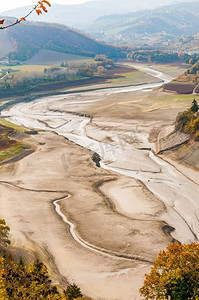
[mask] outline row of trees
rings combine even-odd
[[[178,52],[172,52],[157,50],[138,50],[128,53],[127,57],[135,61],[148,62],[158,62],[163,63],[176,62],[183,61],[187,63],[188,64],[194,65],[199,59],[199,55],[197,54],[189,55],[191,54],[183,53],[182,51]]]
[[[43,72],[29,72],[21,75],[19,72],[17,74],[16,70],[4,70],[5,74],[8,73],[10,74],[0,81],[0,89],[4,92],[13,92],[23,90],[27,90],[30,88],[53,82],[62,82],[74,80],[81,78],[88,78],[94,76],[102,75],[108,69],[113,68],[114,64],[112,60],[106,58],[106,60],[101,61],[97,61],[94,63],[88,65],[84,63],[80,65],[69,65],[63,61],[60,67],[55,67],[45,68]]]
[[[178,61],[182,59],[182,57],[181,53],[169,53],[168,51],[152,50],[136,50],[138,51],[133,51],[129,53],[128,53],[127,57],[135,61],[152,62],[158,62],[163,63],[174,62]]]

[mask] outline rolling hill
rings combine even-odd
[[[173,47],[175,46],[184,45],[190,42],[195,38],[192,36],[199,32],[198,26],[199,22],[199,2],[193,2],[191,3],[183,3],[175,5],[158,8],[154,10],[148,10],[126,14],[120,14],[100,17],[91,25],[84,28],[87,32],[96,38],[102,40],[116,44],[141,45],[147,44],[153,46]]]
[[[7,44],[1,43],[0,46],[0,53],[2,53],[1,57],[7,55],[11,61],[24,61],[29,59],[41,50],[49,50],[69,54],[79,55],[83,56],[92,57],[98,54],[104,54],[111,58],[126,56],[121,49],[116,47],[101,43],[90,38],[82,34],[63,25],[53,24],[34,22],[23,22],[25,23],[13,27],[3,32],[4,36],[3,37]]]

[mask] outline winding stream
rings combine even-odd
[[[138,91],[146,91],[161,86],[163,82],[168,82],[171,78],[161,72],[140,66],[134,66],[142,71],[155,77],[161,80],[161,82],[130,87],[112,88],[91,92],[78,93],[74,95],[68,95],[52,97],[37,100],[30,103],[21,103],[14,106],[8,111],[3,111],[2,115],[7,117],[13,123],[33,129],[52,131],[67,138],[74,143],[99,154],[102,159],[101,163],[101,167],[108,170],[140,180],[158,199],[164,203],[166,210],[161,216],[161,219],[176,229],[172,234],[174,238],[184,243],[199,240],[199,200],[198,202],[199,189],[198,185],[191,181],[169,164],[153,154],[151,150],[139,150],[135,145],[125,144],[125,148],[121,146],[120,142],[113,144],[104,143],[87,136],[85,129],[92,120],[87,116],[83,116],[62,111],[60,107],[56,110],[49,109],[50,105],[56,105],[56,99],[64,98],[64,102],[70,104],[85,104],[104,100],[108,96],[115,93],[124,93]],[[97,248],[94,249],[92,245],[87,244],[78,237],[74,229],[74,224],[70,223],[62,212],[59,203],[60,199],[54,202],[56,211],[69,226],[72,237],[79,243],[91,250],[109,255],[109,253]],[[127,208],[123,207],[122,200],[116,200],[124,213]],[[146,140],[143,145],[146,149],[149,145]],[[140,128],[145,125],[139,123]],[[137,259],[135,258],[126,258],[129,259]]]
[[[143,261],[141,262],[152,264],[153,262],[146,259],[140,256],[123,254],[115,252],[102,248],[96,246],[91,244],[84,240],[79,236],[75,230],[75,225],[67,219],[67,217],[62,213],[61,208],[59,204],[59,202],[67,198],[65,197],[62,198],[57,200],[56,199],[53,203],[55,207],[55,209],[58,215],[62,218],[63,222],[69,225],[69,227],[70,233],[72,237],[77,243],[83,247],[101,255],[105,255],[112,258],[115,257],[128,260],[134,260]],[[66,197],[69,198],[70,196]]]

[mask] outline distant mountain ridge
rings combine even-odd
[[[80,26],[92,23],[93,21],[101,16],[107,15],[120,14],[124,14],[139,11],[147,8],[154,9],[166,5],[172,5],[183,1],[181,0],[163,0],[159,1],[155,0],[144,0],[140,1],[134,0],[100,0],[96,1],[92,1],[81,4],[75,5],[59,5],[53,4],[51,9],[49,9],[48,14],[45,14],[39,17],[35,14],[31,15],[29,19],[34,21],[53,22],[63,24],[69,26],[73,26],[79,29],[83,29]],[[31,6],[26,6],[11,10],[1,13],[3,15],[14,17],[20,17],[27,14],[26,13],[30,10]],[[183,0],[186,2],[191,2],[191,0]]]
[[[73,54],[92,57],[98,54],[104,54],[110,57],[122,57],[122,50],[116,47],[101,43],[63,25],[53,24],[34,22],[24,22],[9,29],[0,33],[0,39],[4,37],[4,40],[10,41],[9,46],[6,53],[11,61],[24,61],[31,58],[39,51],[43,49],[47,50],[51,50],[64,53]],[[5,46],[0,42],[0,53],[3,52],[5,57]],[[11,43],[12,47],[9,47]]]
[[[176,38],[182,37],[186,41],[181,41],[187,43],[186,38],[198,33],[199,31],[198,25],[199,23],[199,2],[193,2],[191,3],[183,3],[175,5],[158,8],[154,10],[148,10],[125,14],[120,14],[100,17],[96,20],[91,25],[84,28],[86,32],[98,39],[117,44],[117,43],[130,44],[135,45],[137,41],[144,44],[148,41],[152,46],[154,42],[161,44],[165,42],[165,45],[169,40],[173,43]]]

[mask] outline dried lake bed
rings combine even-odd
[[[172,123],[178,111],[183,109],[183,103],[161,100],[168,95],[160,90],[162,83],[169,81],[171,77],[165,73],[145,66],[136,65],[137,68],[156,78],[158,82],[136,86],[100,90],[48,97],[28,103],[20,103],[1,113],[8,121],[39,131],[38,135],[27,137],[28,142],[35,145],[36,151],[18,162],[2,167],[0,171],[1,204],[1,217],[5,218],[10,227],[14,245],[25,247],[31,251],[38,251],[48,264],[54,274],[54,280],[64,284],[64,278],[70,282],[76,282],[85,294],[95,299],[139,299],[139,289],[142,285],[145,273],[149,271],[153,261],[161,249],[174,240],[186,243],[199,240],[199,228],[198,224],[199,206],[198,200],[199,186],[190,176],[185,175],[174,166],[154,154],[154,142],[159,129]],[[96,166],[92,159],[94,152],[101,157],[100,168]]]

